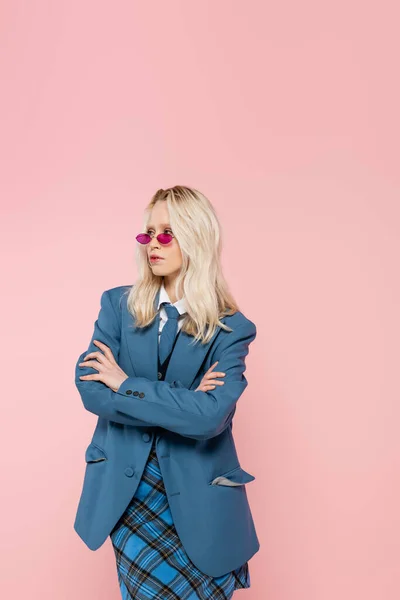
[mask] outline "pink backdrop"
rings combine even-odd
[[[248,358],[248,386],[235,415],[234,431],[242,466],[257,477],[247,489],[262,547],[250,562],[252,588],[236,593],[247,600],[398,600],[400,592],[399,285],[400,217],[399,193],[400,119],[398,2],[317,1],[243,2],[229,0],[189,2],[2,0],[0,24],[1,126],[2,360],[2,459],[1,597],[16,600],[116,600],[120,599],[113,551],[109,539],[98,552],[90,552],[72,529],[84,471],[84,453],[97,418],[84,410],[73,381],[75,361],[90,341],[102,290],[135,281],[134,238],[140,227],[143,208],[157,188],[178,184],[191,185],[203,191],[215,205],[224,228],[224,263],[226,276],[243,312],[258,325],[258,335]]]

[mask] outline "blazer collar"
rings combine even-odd
[[[158,381],[158,336],[160,315],[158,311],[156,317],[150,325],[144,328],[136,328],[133,318],[127,309],[126,303],[123,303],[125,313],[123,321],[127,319],[128,326],[123,327],[134,376],[147,378],[154,381]],[[170,383],[178,380],[186,389],[190,388],[204,360],[209,349],[220,330],[218,326],[210,341],[204,345],[200,342],[193,343],[194,338],[181,330],[180,331],[168,364],[164,379]],[[156,296],[154,305],[156,309],[159,305],[160,295],[160,289]],[[226,317],[222,317],[220,321],[225,322]]]

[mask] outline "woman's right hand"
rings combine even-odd
[[[205,374],[202,379],[198,387],[195,391],[201,391],[205,392],[209,391],[213,389],[218,385],[224,385],[224,381],[218,381],[213,377],[225,377],[225,372],[212,372],[214,367],[219,363],[216,361]]]

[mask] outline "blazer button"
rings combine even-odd
[[[124,472],[127,477],[132,477],[132,476],[134,472],[132,468],[131,467],[127,467]]]
[[[139,394],[139,392],[138,391],[134,391],[133,394],[134,396],[138,396]]]
[[[142,434],[142,438],[145,442],[149,442],[151,438],[150,434],[146,432]]]
[[[162,377],[162,373],[160,372],[158,372],[158,379],[161,379]]]
[[[140,398],[142,398],[146,395],[142,392],[140,392],[139,395]]]
[[[128,389],[127,391],[126,389],[126,394],[132,394],[132,390]]]

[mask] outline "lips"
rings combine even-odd
[[[150,260],[155,259],[162,259],[164,258],[157,255],[150,255]]]

